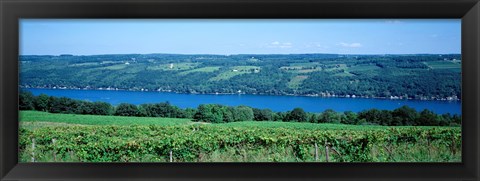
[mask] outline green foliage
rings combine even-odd
[[[19,105],[21,110],[25,109],[30,110],[34,108],[41,111],[46,108],[51,113],[81,114],[100,115],[109,115],[126,116],[182,118],[192,118],[196,121],[202,122],[221,123],[225,123],[243,121],[273,121],[296,122],[327,123],[337,123],[363,125],[404,126],[457,126],[461,125],[461,116],[448,114],[438,115],[428,110],[424,110],[420,114],[414,109],[407,106],[403,106],[392,111],[386,110],[371,109],[362,111],[357,114],[350,111],[343,113],[338,113],[333,110],[329,109],[318,115],[314,113],[306,113],[302,108],[296,108],[292,110],[284,113],[280,112],[275,113],[268,109],[260,109],[243,106],[232,107],[216,104],[207,104],[201,105],[196,109],[189,108],[182,109],[170,104],[169,102],[152,104],[143,104],[139,106],[127,103],[123,103],[114,108],[109,103],[101,102],[93,102],[75,100],[64,97],[50,97],[45,95],[33,96],[30,92],[21,93]],[[38,106],[46,104],[48,106]]]
[[[114,115],[119,116],[140,116],[141,114],[141,113],[138,108],[138,107],[132,104],[126,103],[120,103],[116,108]]]
[[[261,109],[253,108],[254,118],[255,121],[270,121],[274,120],[274,117],[275,113],[269,109]]]
[[[393,96],[416,99],[432,99],[461,98],[461,54],[441,55],[361,55],[349,56],[330,54],[257,55],[187,55],[165,54],[129,54],[123,55],[63,56],[20,56],[21,69],[20,74],[20,87],[54,88],[54,87],[91,89],[110,88],[125,90],[135,90],[162,91],[186,93],[225,93],[229,94],[241,92],[249,94],[342,96],[353,95],[365,97],[388,97]]]
[[[431,111],[424,109],[424,110],[420,112],[420,115],[418,119],[419,124],[425,125],[429,126],[436,125],[438,124],[437,115]]]
[[[281,128],[229,127],[206,125],[164,126],[131,126],[84,126],[50,127],[39,128],[34,130],[20,129],[19,144],[20,155],[28,154],[32,139],[36,139],[36,147],[35,151],[39,156],[38,160],[48,160],[43,153],[52,153],[54,150],[59,158],[71,156],[82,162],[131,162],[147,156],[163,161],[168,160],[169,152],[173,152],[173,159],[177,162],[194,162],[202,160],[202,155],[211,155],[215,153],[228,151],[233,149],[245,158],[249,156],[243,153],[245,149],[252,150],[271,150],[275,152],[281,151],[285,152],[285,148],[293,148],[290,156],[294,156],[295,161],[313,161],[312,147],[316,143],[322,147],[327,146],[331,148],[330,155],[330,161],[341,162],[399,161],[413,161],[430,156],[424,153],[420,155],[405,155],[398,159],[388,158],[395,156],[384,150],[380,152],[376,149],[386,147],[401,149],[401,146],[408,146],[409,150],[416,150],[424,147],[434,150],[448,148],[443,154],[450,157],[461,152],[461,128],[443,128],[433,127],[429,128],[405,127],[382,129],[336,130],[328,130]],[[51,144],[53,139],[57,140],[56,145]],[[434,161],[444,161],[439,158],[435,158]],[[382,160],[382,155],[386,155],[386,159]],[[309,123],[296,123],[300,124],[311,124]]]
[[[324,123],[340,123],[341,121],[341,116],[333,110],[331,109],[326,109],[319,117],[319,122]]]
[[[346,111],[345,110],[344,115],[342,118],[341,123],[346,124],[355,124],[358,119],[358,118],[357,114],[351,111]]]
[[[307,115],[305,111],[301,108],[294,108],[293,110],[288,113],[287,112],[286,120],[283,121],[303,122],[307,122]]]
[[[19,97],[19,109],[22,110],[33,110],[35,105],[34,104],[34,97],[32,93],[30,92],[20,92]]]
[[[400,122],[401,120],[402,125],[417,125],[416,121],[418,118],[418,114],[416,110],[407,106],[403,106],[401,107],[396,109],[392,112],[392,116],[399,118]]]
[[[150,117],[161,117],[180,118],[187,118],[188,116],[184,111],[179,108],[175,106],[170,105],[169,101],[164,103],[150,104],[141,104],[139,107],[142,113],[139,115]]]
[[[45,94],[41,94],[35,98],[34,102],[35,106],[35,110],[46,111],[49,109],[49,96]]]
[[[253,109],[247,106],[238,106],[234,108],[232,114],[234,118],[234,121],[249,121],[254,120],[254,114]]]
[[[66,123],[70,124],[93,125],[155,125],[170,126],[175,125],[192,124],[191,119],[169,118],[142,117],[133,117],[113,116],[91,115],[68,114],[54,113],[56,114],[51,113],[36,111],[20,111],[19,116],[21,122],[30,122],[33,124],[42,124],[42,122],[53,123]]]

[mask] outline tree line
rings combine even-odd
[[[351,111],[337,112],[331,109],[328,109],[320,113],[314,113],[306,112],[301,108],[294,108],[293,110],[285,112],[275,112],[269,109],[260,109],[247,106],[228,106],[216,104],[205,104],[199,105],[196,109],[192,108],[183,109],[166,102],[161,103],[136,105],[127,103],[122,103],[116,106],[110,104],[105,102],[93,102],[77,100],[65,97],[56,97],[43,94],[35,96],[30,92],[21,92],[19,96],[19,110],[34,110],[54,113],[77,114],[102,115],[148,117],[183,118],[189,118],[199,122],[222,123],[245,121],[271,121],[294,122],[329,123],[360,125],[408,126],[457,126],[461,125],[461,115],[456,114],[452,115],[448,113],[444,114],[437,114],[429,110],[425,109],[419,112],[412,108],[405,106],[392,110],[369,109],[356,113]]]

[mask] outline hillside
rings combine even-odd
[[[374,97],[428,99],[461,99],[461,54],[446,55],[351,55],[317,54],[269,55],[190,55],[168,54],[130,54],[128,55],[110,55],[76,56],[69,55],[53,56],[38,56],[32,55],[20,56],[20,87],[87,89],[98,89],[160,91],[185,93],[220,94],[234,94],[238,93],[255,94],[284,95],[334,96],[347,97]]]

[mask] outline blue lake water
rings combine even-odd
[[[316,97],[294,96],[278,96],[256,95],[222,95],[200,94],[183,94],[159,92],[123,91],[91,90],[74,90],[52,89],[36,89],[31,88],[23,90],[31,91],[35,96],[43,93],[51,96],[64,97],[68,97],[73,99],[91,101],[101,101],[116,105],[123,103],[141,104],[146,103],[158,103],[168,101],[173,105],[183,108],[195,108],[202,104],[219,104],[232,106],[243,105],[258,108],[268,108],[274,111],[289,111],[299,106],[308,112],[321,112],[327,109],[332,109],[338,112],[349,111],[358,112],[367,109],[375,108],[380,109],[392,110],[405,105],[414,108],[418,111],[428,109],[440,114],[446,113],[457,114],[461,114],[461,101],[439,101],[405,100],[378,99],[356,98],[332,98]]]

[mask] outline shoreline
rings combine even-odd
[[[309,97],[332,98],[349,98],[354,99],[358,98],[365,99],[373,99],[396,100],[405,100],[428,101],[440,101],[457,102],[461,102],[461,99],[450,99],[446,98],[436,99],[422,99],[406,98],[395,96],[392,97],[394,98],[388,97],[362,96],[350,95],[335,95],[324,96],[320,94],[307,94],[303,95],[299,94],[282,94],[278,95],[270,94],[249,94],[241,92],[237,93],[198,93],[178,92],[167,90],[154,90],[142,89],[138,90],[130,89],[106,88],[65,88],[61,87],[59,88],[31,87],[19,86],[20,89],[36,89],[59,90],[87,90],[110,91],[118,91],[141,92],[149,92],[172,93],[180,94],[199,95],[251,95],[274,96],[281,96],[304,97]]]

